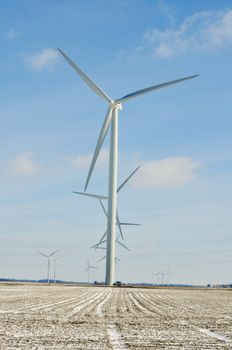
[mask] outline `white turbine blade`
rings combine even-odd
[[[117,191],[118,193],[123,187],[130,179],[138,170],[140,167],[139,165],[126,179],[118,188]]]
[[[44,254],[40,252],[37,253],[43,256],[48,258],[49,256]]]
[[[96,262],[98,263],[102,261],[102,260],[106,259],[106,256],[103,257]]]
[[[103,235],[98,243],[91,247],[92,248],[94,248],[100,244],[101,244],[102,240],[103,241],[107,234],[107,230]]]
[[[96,245],[99,246],[105,243],[106,241],[107,243],[107,240],[103,240],[101,241]]]
[[[107,218],[108,216],[107,212],[101,200],[100,198],[99,201],[104,212],[106,216]]]
[[[141,224],[136,223],[132,223],[120,222],[120,225],[123,226],[131,226],[129,225],[134,226],[141,226]]]
[[[96,162],[103,143],[109,128],[112,116],[112,108],[109,108],[106,115],[98,140],[93,156],[90,167],[86,182],[85,187],[85,192],[87,188],[90,180],[90,178]]]
[[[124,239],[121,226],[119,218],[118,210],[116,210],[116,219],[117,223],[120,233],[122,239],[124,240]]]
[[[103,243],[107,242],[107,240],[103,240],[99,242],[91,247],[91,248],[95,248],[95,250],[98,249],[100,249],[100,245],[105,244]]]
[[[48,256],[49,257],[50,257],[56,253],[57,252],[59,251],[57,250],[55,251]]]
[[[97,250],[98,244],[93,244],[95,245],[91,246],[91,248],[96,248]]]
[[[61,49],[57,48],[60,53],[65,59],[79,75],[87,84],[97,95],[103,98],[108,102],[112,102],[112,100],[104,91],[83,72]]]
[[[134,98],[153,91],[158,90],[178,83],[200,76],[198,75],[192,75],[194,76],[190,76],[175,80],[152,86],[144,89],[139,90],[124,96],[123,97],[116,100],[115,102],[120,103],[124,102],[132,98]]]
[[[127,246],[120,242],[121,241],[116,240],[117,243],[129,251],[131,250],[127,247]]]
[[[97,269],[97,267],[92,266],[88,266],[90,267],[88,268]]]
[[[92,194],[84,192],[73,191],[72,193],[78,194],[86,196],[95,198],[100,199],[102,199],[105,200],[109,198],[106,196],[96,194]]]
[[[106,247],[100,247],[96,248],[99,249],[106,250]]]

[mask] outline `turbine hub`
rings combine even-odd
[[[122,104],[115,101],[112,101],[110,104],[111,108],[115,108],[119,110],[122,110]]]

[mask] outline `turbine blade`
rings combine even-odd
[[[106,259],[106,256],[103,257],[96,262],[98,263],[102,261],[102,260]]]
[[[91,248],[95,248],[99,245],[97,244],[93,244],[95,245],[91,246]]]
[[[108,216],[107,212],[101,200],[100,198],[99,201],[104,212],[106,216],[107,218]]]
[[[105,243],[106,241],[107,243],[107,240],[103,240],[101,241],[96,245],[99,246]]]
[[[112,108],[109,108],[106,115],[98,140],[93,156],[90,167],[86,182],[85,187],[85,192],[87,188],[90,180],[90,178],[96,162],[103,143],[109,128],[112,116]]]
[[[48,255],[46,255],[40,252],[37,253],[43,256],[48,258]]]
[[[136,91],[124,96],[123,97],[116,100],[115,102],[120,103],[127,101],[132,98],[134,98],[155,90],[157,90],[179,83],[199,76],[198,74],[196,75],[190,76],[175,80],[152,86],[147,88]]]
[[[116,241],[120,238],[120,234],[116,237]]]
[[[130,179],[138,170],[140,167],[139,165],[126,179],[118,188],[117,191],[118,193],[123,187]]]
[[[56,253],[57,252],[59,251],[57,250],[55,251],[48,256],[49,257],[50,257]]]
[[[124,240],[124,239],[121,226],[118,213],[118,211],[116,208],[116,219],[117,223],[120,233],[122,239]]]
[[[117,243],[129,251],[131,250],[127,247],[127,246],[120,242],[121,241],[116,240]]]
[[[132,223],[120,222],[121,226],[131,226],[129,225],[136,226],[141,226],[141,224],[136,223]]]
[[[91,247],[92,248],[94,248],[100,244],[102,244],[100,243],[104,240],[105,236],[106,238],[107,230],[103,235],[98,243]]]
[[[99,96],[103,98],[108,102],[112,102],[112,100],[104,91],[83,72],[61,49],[57,48],[60,53],[65,59],[79,75],[94,92]]]
[[[86,196],[95,198],[99,199],[103,199],[104,200],[109,199],[107,198],[109,197],[95,194],[92,194],[84,192],[73,191],[72,193],[78,194]]]

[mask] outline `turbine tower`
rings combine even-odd
[[[76,72],[95,93],[106,101],[108,105],[108,109],[98,140],[93,156],[86,182],[85,187],[86,192],[98,156],[108,131],[111,127],[110,145],[109,164],[108,193],[108,205],[107,228],[107,240],[106,263],[106,276],[105,281],[106,285],[110,286],[114,284],[115,262],[115,228],[116,220],[117,198],[117,181],[118,159],[118,111],[122,110],[122,103],[126,102],[132,99],[153,91],[156,91],[169,86],[197,77],[199,75],[194,75],[171,81],[156,85],[136,91],[115,100],[111,98],[94,82],[61,50],[57,49],[60,53]]]
[[[47,262],[47,282],[49,285],[50,277],[50,257],[54,255],[58,250],[57,250],[53,252],[49,255],[44,254],[44,253],[39,252],[37,253],[47,258],[48,259]]]
[[[55,260],[54,258],[54,263],[53,278],[53,283],[56,284],[56,264],[57,260],[59,260],[57,257]]]

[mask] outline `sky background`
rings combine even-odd
[[[171,1],[116,1],[35,1],[0,1],[0,89],[1,93],[0,114],[0,277],[28,278],[37,279],[46,277],[46,261],[37,251],[48,254],[57,249],[57,279],[85,281],[87,277],[83,271],[88,260],[97,268],[91,274],[91,280],[105,280],[105,262],[96,263],[105,253],[90,248],[104,233],[106,225],[105,216],[97,201],[72,194],[73,190],[83,190],[91,159],[107,107],[106,102],[94,94],[57,52],[56,47],[60,48],[71,58],[114,99],[141,88],[194,74],[201,74],[197,78],[127,102],[119,116],[119,183],[140,164],[141,169],[120,193],[118,207],[121,220],[141,223],[140,227],[124,227],[125,242],[131,249],[131,253],[118,246],[116,256],[122,260],[116,267],[116,279],[133,282],[152,282],[152,272],[170,270],[170,282],[199,284],[232,282],[232,186],[231,182],[232,168],[232,82],[232,2],[220,0]],[[89,186],[91,192],[107,194],[107,187],[109,141],[107,137]]]

